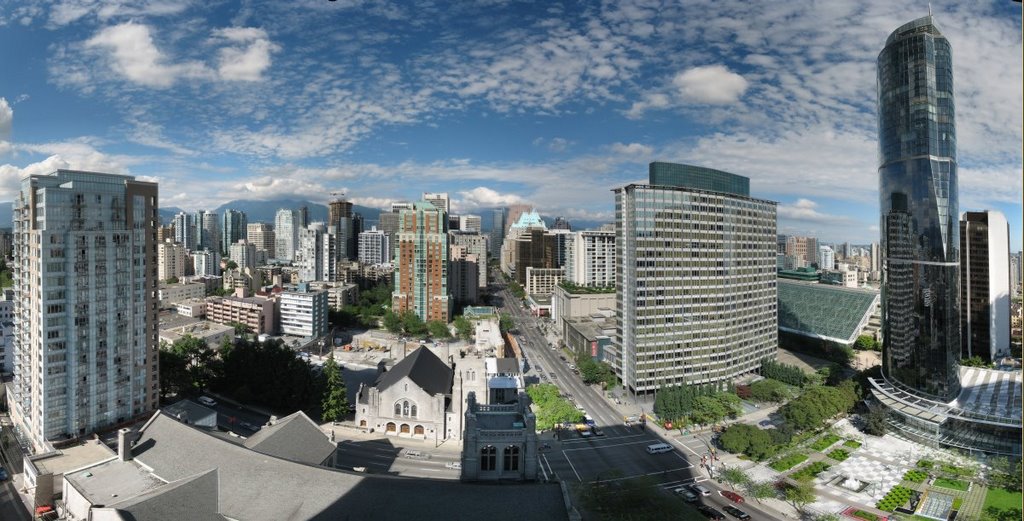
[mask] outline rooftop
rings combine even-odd
[[[276,421],[273,425],[264,427],[247,439],[242,445],[255,451],[280,458],[312,465],[319,465],[329,458],[336,450],[336,445],[328,439],[327,435],[306,415],[301,410]]]
[[[166,483],[131,461],[123,462],[115,458],[104,463],[76,472],[64,475],[66,479],[94,505],[104,505],[118,502],[125,498],[130,498],[158,488]]]
[[[778,279],[777,284],[779,329],[785,331],[846,344],[852,344],[869,319],[880,299],[878,292],[815,283]]]
[[[53,453],[41,455],[31,459],[40,474],[48,474],[59,475],[117,456],[114,452],[98,441],[89,440],[74,446],[62,449]]]
[[[451,393],[454,370],[426,347],[419,347],[396,364],[388,371],[382,374],[375,385],[378,389],[383,390],[398,382],[404,377],[408,377],[420,387],[431,395],[442,394],[447,394]]]

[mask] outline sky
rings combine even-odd
[[[824,241],[862,244],[878,240],[876,57],[891,30],[928,12],[928,3],[884,0],[760,2],[711,0],[578,2],[481,0],[461,2],[261,1],[197,1],[179,0],[30,2],[0,0],[0,201],[13,200],[22,176],[69,168],[127,174],[159,182],[160,206],[210,210],[233,199],[305,198],[322,203],[343,192],[357,204],[383,208],[426,191],[451,193],[454,210],[463,213],[514,203],[534,204],[543,214],[590,220],[614,220],[612,188],[646,180],[649,161],[694,163],[750,177],[752,196],[778,201],[779,232],[815,236]],[[961,211],[991,209],[1002,211],[1011,223],[1011,249],[1021,250],[1023,99],[1021,4],[1003,0],[990,2],[931,1],[931,9],[953,48]]]

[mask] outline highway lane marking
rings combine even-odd
[[[582,482],[582,477],[581,479],[580,475],[571,461],[567,454],[564,452],[567,452],[563,450],[563,455],[573,471],[579,481]]]

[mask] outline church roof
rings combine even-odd
[[[382,374],[376,385],[379,390],[383,390],[398,382],[404,377],[408,377],[417,385],[425,391],[432,395],[441,394],[447,394],[451,392],[454,370],[427,348],[421,346],[399,362],[390,370]]]

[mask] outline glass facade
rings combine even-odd
[[[649,181],[652,186],[666,186],[710,191],[746,197],[750,197],[749,178],[742,176],[709,168],[691,165],[661,162],[652,162],[649,166]]]
[[[960,349],[959,233],[951,47],[928,16],[903,25],[890,35],[877,61],[880,196],[882,253],[883,371],[885,376],[921,394],[946,401],[954,399],[961,389],[957,375]]]

